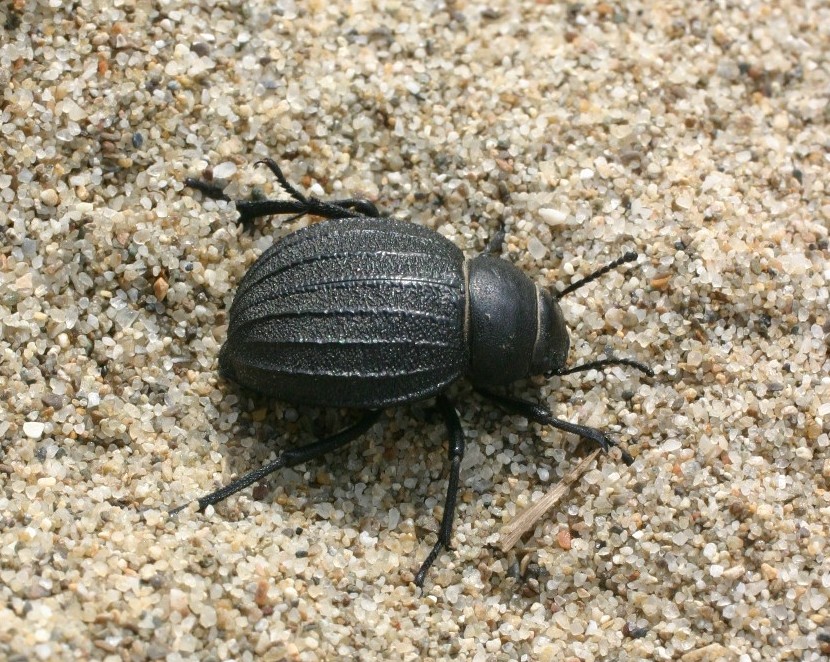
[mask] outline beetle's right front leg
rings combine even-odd
[[[603,432],[594,428],[576,424],[554,417],[548,409],[541,405],[511,397],[494,393],[485,389],[478,388],[477,392],[509,412],[523,416],[529,420],[542,425],[549,425],[558,429],[571,433],[595,443],[607,453],[611,447],[618,447],[621,453],[623,462],[629,466],[634,462],[633,457],[625,450],[621,448]]]

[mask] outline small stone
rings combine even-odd
[[[544,258],[547,253],[547,248],[543,245],[539,239],[535,237],[531,237],[528,241],[527,247],[528,251],[535,260],[540,260]]]
[[[569,214],[560,210],[549,208],[541,208],[538,213],[541,219],[549,226],[560,226],[565,224]]]
[[[39,422],[28,421],[23,423],[23,431],[26,436],[32,439],[39,439],[42,437],[45,427],[45,423]]]
[[[669,438],[662,446],[662,450],[665,452],[675,452],[681,449],[682,445],[679,439],[675,438]]]
[[[165,278],[159,276],[154,283],[154,292],[157,300],[161,302],[166,298],[166,295],[169,290],[169,285]]]
[[[768,581],[773,581],[777,579],[779,574],[778,570],[769,564],[763,563],[760,568],[762,576]]]
[[[681,210],[690,210],[693,204],[692,198],[689,194],[683,193],[676,197],[674,202],[677,208]]]
[[[741,577],[745,572],[745,568],[741,565],[737,565],[739,566],[734,566],[727,569],[723,572],[722,576],[727,579],[731,580],[735,580]]]
[[[653,278],[650,282],[652,288],[661,290],[667,287],[671,280],[671,274],[667,273],[661,273]]]
[[[40,199],[43,204],[53,207],[58,205],[60,201],[60,198],[56,190],[51,188],[42,190],[40,194]]]
[[[213,176],[218,179],[224,179],[233,176],[237,171],[237,166],[233,162],[227,161],[217,165],[213,169]]]

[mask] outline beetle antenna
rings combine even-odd
[[[619,258],[613,261],[607,265],[597,270],[585,277],[578,280],[559,292],[553,294],[554,298],[558,300],[567,295],[613,270],[625,263],[635,261],[639,255],[635,252],[629,251]]]

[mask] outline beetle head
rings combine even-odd
[[[547,291],[537,288],[537,327],[529,374],[534,375],[545,375],[557,372],[565,366],[570,346],[569,332],[557,299]]]
[[[469,262],[469,312],[467,322],[470,355],[467,376],[476,386],[494,386],[508,384],[523,378],[536,375],[561,375],[597,367],[619,364],[628,365],[649,374],[651,370],[639,363],[626,359],[605,359],[570,368],[565,367],[570,345],[568,330],[558,301],[563,296],[594,280],[623,263],[636,259],[636,253],[626,253],[623,257],[572,284],[560,292],[548,292],[535,285],[527,276],[511,263],[489,255],[481,255]]]

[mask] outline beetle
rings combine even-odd
[[[371,428],[386,408],[433,397],[449,434],[449,477],[444,509],[437,540],[413,579],[422,587],[426,574],[444,548],[449,550],[464,450],[464,436],[459,417],[445,390],[454,382],[467,377],[477,392],[507,411],[582,437],[608,451],[616,443],[600,430],[555,418],[546,407],[491,390],[530,376],[559,376],[616,365],[628,366],[653,377],[650,367],[630,359],[606,358],[567,368],[570,338],[558,300],[638,256],[632,251],[557,292],[544,290],[510,262],[486,253],[468,260],[454,243],[426,227],[381,216],[372,202],[360,198],[326,201],[304,195],[290,184],[274,159],[257,161],[269,168],[290,199],[231,201],[217,185],[189,177],[184,183],[215,199],[234,202],[241,223],[249,226],[255,218],[280,214],[311,215],[327,219],[279,239],[255,261],[240,282],[230,310],[227,338],[219,353],[219,374],[243,387],[291,404],[359,409],[365,413],[357,423],[333,435],[299,447],[284,450],[276,460],[197,500],[199,512],[282,468],[295,466],[342,448]],[[634,463],[631,455],[621,449],[623,462]],[[187,504],[169,511],[174,514],[185,508]]]

